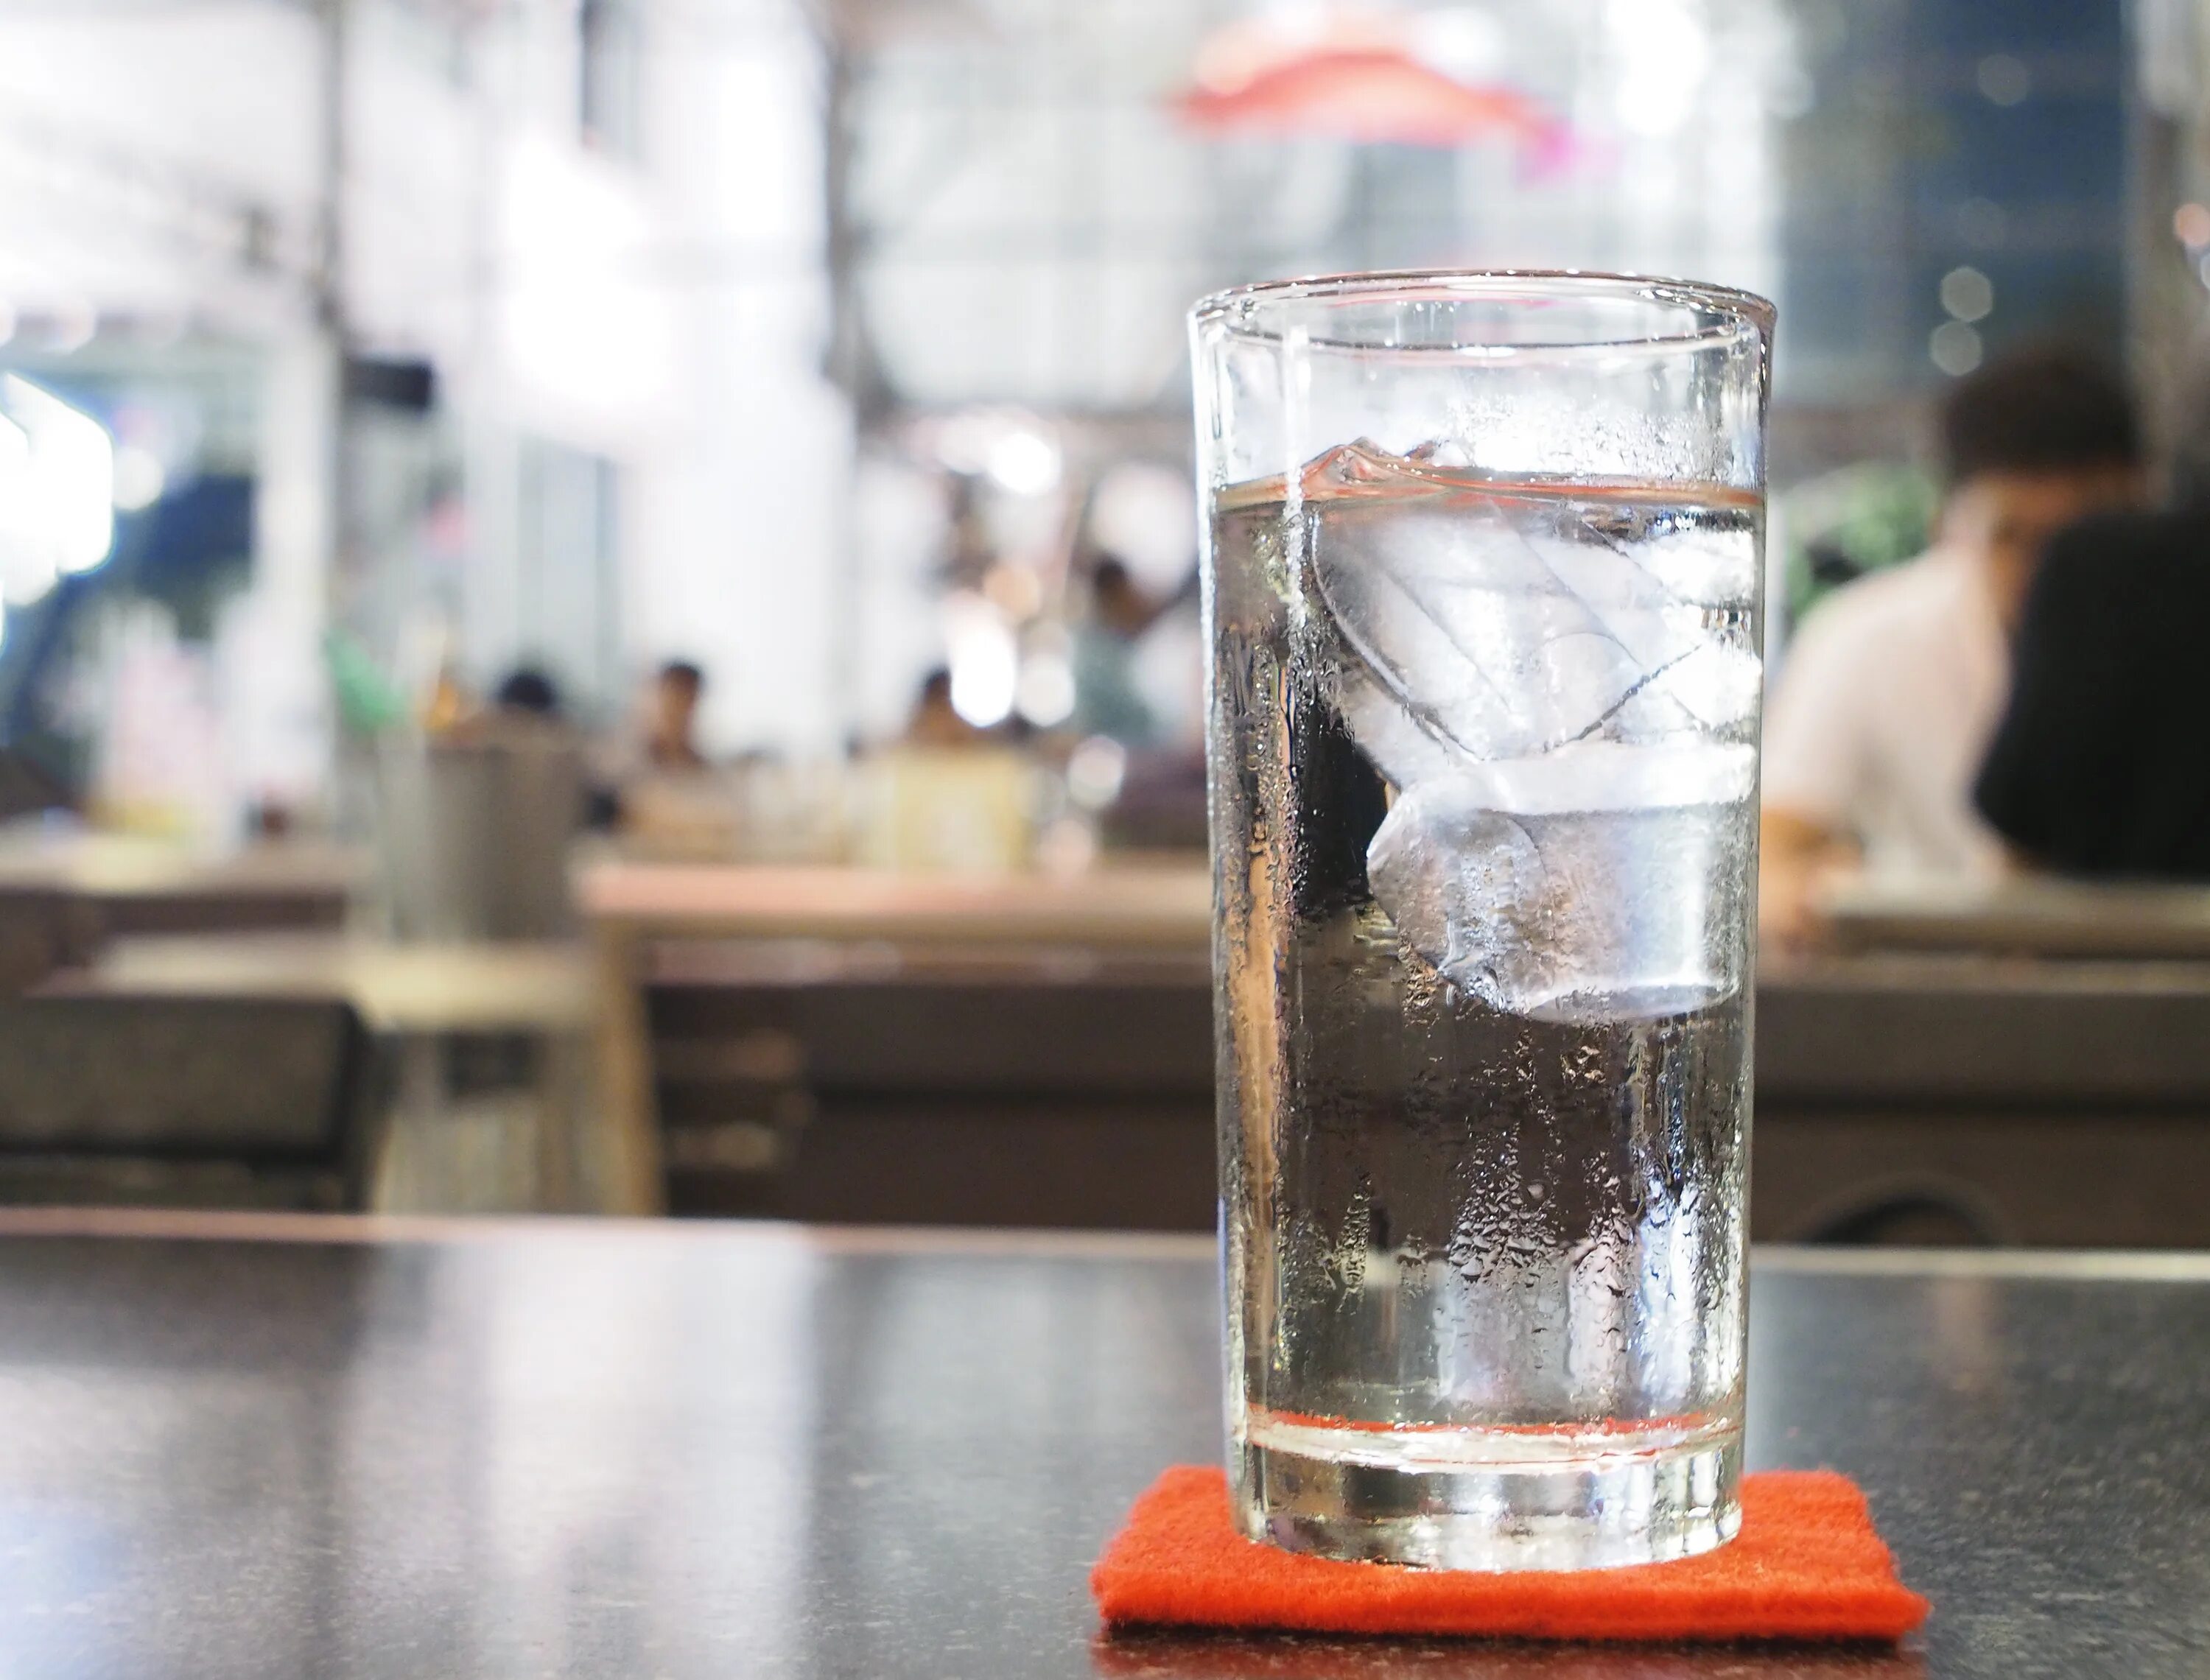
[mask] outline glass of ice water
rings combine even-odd
[[[1760,298],[1707,286],[1572,273],[1362,275],[1253,286],[1206,298],[1192,316],[1209,642],[1209,736],[1229,1460],[1239,1521],[1251,1538],[1336,1557],[1479,1569],[1599,1568],[1686,1556],[1724,1544],[1739,1527],[1766,408],[1773,310]]]

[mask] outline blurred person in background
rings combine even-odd
[[[2141,493],[2141,452],[2137,421],[2126,388],[2093,359],[2051,347],[2007,357],[1958,382],[1941,408],[1940,431],[1944,493],[1935,544],[1923,556],[1839,589],[1807,616],[1771,691],[1764,732],[1760,927],[1767,942],[1786,947],[1814,935],[1813,893],[1826,874],[1842,869],[1988,876],[2004,867],[2004,846],[1972,809],[1971,786],[2010,688],[2011,645],[2039,557],[2054,534],[2087,515],[2132,503]]]
[[[1136,674],[1136,645],[1158,615],[1158,606],[1145,595],[1125,563],[1109,553],[1098,558],[1090,573],[1089,611],[1074,629],[1072,659],[1077,699],[1073,726],[1081,735],[1105,735],[1127,746],[1148,745],[1157,734],[1157,721],[1140,690]]]
[[[627,723],[601,738],[599,757],[605,780],[624,785],[643,780],[684,777],[709,770],[712,764],[696,744],[697,717],[707,682],[703,669],[690,661],[673,659],[658,667],[638,695]]]
[[[697,718],[705,686],[705,676],[700,665],[688,660],[676,659],[662,664],[655,676],[648,711],[643,754],[646,762],[656,770],[679,772],[704,770],[709,762],[695,742]]]
[[[565,714],[557,683],[547,672],[534,665],[524,665],[513,669],[497,686],[492,695],[495,713],[508,717],[533,718],[550,722],[559,722]]]
[[[712,851],[730,823],[726,792],[714,786],[713,766],[696,742],[697,718],[708,680],[701,666],[687,659],[673,659],[658,665],[641,695],[628,725],[601,744],[592,807],[594,826],[616,828],[626,836]]]
[[[2052,542],[2027,592],[2016,638],[2012,689],[1974,788],[1977,807],[2022,864],[2070,875],[2210,880],[2210,734],[2201,718],[2201,674],[2210,637],[2210,378],[2198,372],[2173,465],[2171,504],[2165,511],[2109,514],[2073,527]]]

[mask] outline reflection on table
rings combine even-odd
[[[2183,1260],[1761,1254],[1751,1295],[1749,1464],[1840,1468],[1863,1485],[1905,1579],[1935,1604],[1926,1630],[1903,1653],[1789,1647],[1571,1647],[1101,1633],[1084,1587],[1087,1568],[1135,1495],[1165,1466],[1218,1456],[1217,1259],[1204,1238],[930,1237],[737,1226],[368,1224],[21,1213],[0,1216],[1,1484],[11,1513],[0,1636],[21,1671],[50,1677],[166,1673],[353,1680],[408,1675],[868,1678],[1421,1675],[1682,1680],[1937,1675],[1947,1680],[2192,1680],[2209,1629],[2200,1561],[2210,1552],[2210,1460],[2190,1449],[2210,1400],[2210,1264]]]

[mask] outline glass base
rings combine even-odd
[[[1380,1430],[1254,1415],[1230,1457],[1237,1520],[1247,1537],[1293,1551],[1421,1568],[1490,1571],[1607,1569],[1684,1557],[1714,1549],[1739,1532],[1740,1426],[1688,1430],[1671,1424],[1572,1435],[1507,1430]]]

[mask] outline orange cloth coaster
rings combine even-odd
[[[1742,1484],[1742,1526],[1736,1541],[1694,1558],[1597,1571],[1498,1573],[1421,1570],[1300,1556],[1243,1539],[1234,1526],[1224,1473],[1215,1466],[1171,1467],[1142,1496],[1092,1571],[1091,1591],[1107,1622],[1371,1634],[1489,1635],[1579,1641],[1896,1640],[1923,1622],[1929,1605],[1901,1584],[1859,1489],[1834,1472],[1774,1471],[1748,1476]]]

